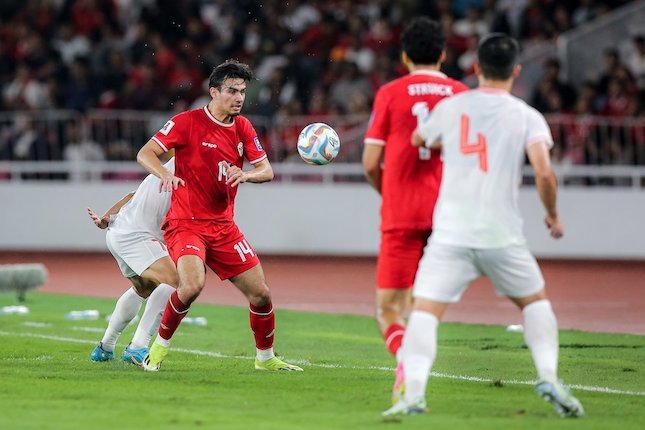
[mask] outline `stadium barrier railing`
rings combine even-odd
[[[84,115],[71,111],[0,112],[0,180],[9,181],[43,180],[90,181],[119,180],[139,180],[146,175],[134,160],[139,149],[165,122],[172,114],[163,112],[95,110]],[[365,181],[360,163],[364,136],[368,120],[367,115],[327,115],[329,116],[250,117],[273,164],[277,182],[309,182],[328,183]],[[548,115],[547,119],[552,131],[555,143],[552,153],[553,162],[562,184],[566,186],[614,186],[640,188],[645,187],[645,118],[613,118],[594,116]],[[301,129],[311,122],[325,122],[335,128],[341,138],[342,148],[339,157],[328,166],[309,166],[300,161],[296,148],[296,142]],[[527,166],[524,171],[524,183],[532,183],[531,169]]]

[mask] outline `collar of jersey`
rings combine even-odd
[[[508,91],[505,90],[500,88],[484,87],[477,87],[476,90],[482,92],[492,94],[508,94]]]
[[[410,73],[412,75],[416,75],[420,74],[434,76],[443,78],[447,78],[447,76],[443,73],[439,71],[432,70],[426,69],[420,69],[422,70],[417,70]]]
[[[235,118],[232,119],[234,120],[230,123],[225,123],[215,118],[209,111],[207,106],[204,106],[204,110],[209,119],[210,119],[217,124],[224,127],[230,127],[234,125],[235,123]]]

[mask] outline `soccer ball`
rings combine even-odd
[[[306,126],[300,133],[297,144],[297,148],[300,156],[306,163],[316,165],[322,165],[330,163],[339,154],[340,144],[340,140],[334,129],[329,125],[322,123],[314,123]]]

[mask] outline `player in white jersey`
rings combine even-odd
[[[171,193],[160,193],[160,181],[155,175],[148,175],[134,193],[130,193],[120,200],[101,217],[88,208],[88,212],[97,227],[107,229],[106,240],[108,248],[116,260],[123,275],[131,281],[133,288],[129,288],[119,299],[113,312],[102,340],[90,355],[91,361],[102,362],[114,359],[114,349],[118,337],[124,329],[137,315],[143,303],[147,298],[147,304],[131,343],[126,347],[122,355],[122,360],[139,366],[148,352],[148,345],[153,334],[157,332],[162,313],[171,294],[178,283],[178,276],[174,265],[169,256],[163,237],[161,226],[170,205]],[[174,173],[174,157],[163,166]]]
[[[412,137],[413,145],[441,148],[444,165],[438,201],[433,220],[434,229],[418,268],[413,292],[414,306],[402,345],[406,392],[403,399],[382,415],[405,415],[425,412],[425,394],[427,382],[437,350],[437,330],[441,317],[449,304],[458,301],[470,282],[483,274],[491,279],[499,295],[506,296],[522,310],[524,318],[525,340],[531,352],[539,379],[536,389],[539,395],[552,403],[561,416],[579,417],[585,414],[581,404],[558,379],[558,329],[556,319],[544,288],[544,280],[535,259],[528,249],[522,231],[522,221],[517,203],[522,165],[526,154],[535,172],[537,190],[547,213],[545,221],[552,237],[559,238],[564,234],[556,206],[557,181],[550,164],[549,149],[553,144],[550,131],[542,115],[522,101],[509,94],[514,78],[520,73],[520,66],[516,64],[519,48],[516,41],[502,33],[494,33],[483,39],[479,45],[476,69],[480,84],[478,88],[441,101]]]

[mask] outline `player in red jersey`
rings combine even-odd
[[[222,279],[229,279],[250,301],[250,321],[256,344],[255,368],[259,370],[273,370],[302,371],[300,367],[283,362],[274,355],[273,348],[275,322],[270,293],[257,255],[233,220],[234,202],[238,185],[245,182],[260,183],[272,180],[273,171],[250,120],[240,115],[246,92],[246,86],[253,76],[249,66],[230,60],[215,67],[209,78],[209,92],[212,99],[206,107],[180,113],[167,122],[138,153],[137,160],[146,170],[162,179],[161,192],[172,191],[171,206],[164,223],[165,237],[171,256],[177,265],[180,280],[178,290],[171,295],[162,318],[158,335],[143,363],[146,370],[158,370],[167,353],[172,335],[205,285],[205,265],[209,267]],[[162,167],[158,157],[175,148],[175,174]],[[242,170],[244,158],[254,167],[247,171]]]
[[[468,89],[464,85],[448,77],[439,71],[441,63],[445,57],[444,46],[445,39],[439,23],[421,16],[408,24],[402,34],[402,60],[410,73],[381,87],[376,94],[370,123],[366,134],[362,160],[365,174],[372,187],[382,195],[381,216],[381,241],[377,266],[377,321],[389,351],[400,361],[397,353],[401,345],[404,332],[404,320],[410,311],[412,288],[416,271],[432,228],[432,216],[439,189],[442,167],[439,151],[412,147],[410,141],[412,133],[440,100]],[[397,366],[397,382],[394,389],[394,402],[401,395],[403,378],[401,366]]]

